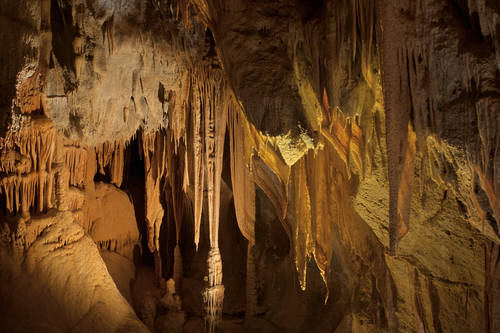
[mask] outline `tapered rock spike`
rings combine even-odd
[[[129,142],[122,140],[118,140],[114,142],[106,142],[96,148],[97,159],[100,173],[105,175],[105,168],[109,166],[111,182],[120,188],[123,178],[123,172],[125,153],[125,149]]]
[[[204,181],[204,174],[205,176],[203,161],[204,158],[203,143],[204,136],[202,131],[203,125],[203,119],[201,110],[200,89],[194,89],[193,94],[193,101],[192,105],[193,111],[193,140],[194,168],[194,222],[195,226],[194,237],[194,241],[198,250],[200,234],[200,229],[203,203]]]
[[[386,114],[386,135],[388,166],[389,192],[389,225],[390,251],[391,255],[395,255],[399,240],[407,233],[409,226],[409,210],[411,199],[411,191],[405,186],[401,187],[403,175],[410,178],[404,181],[411,185],[413,177],[413,158],[411,154],[409,142],[410,102],[407,65],[408,61],[408,54],[401,27],[395,19],[397,8],[394,2],[377,1],[377,13],[380,13],[380,23],[382,27],[380,34],[382,81]]]
[[[161,277],[161,256],[159,250],[159,242],[160,230],[164,213],[160,200],[160,186],[161,180],[166,170],[166,140],[164,131],[160,131],[152,134],[143,134],[141,138],[142,142],[141,144],[144,161],[145,173],[145,216],[148,235],[148,247],[151,253],[155,253],[155,270],[159,280]]]
[[[171,200],[173,208],[175,227],[176,246],[174,252],[174,272],[173,272],[176,290],[180,292],[181,290],[183,266],[182,265],[182,257],[179,244],[180,240],[180,234],[184,210],[184,196],[183,189],[184,173],[185,169],[184,165],[184,145],[182,142],[178,147],[174,137],[170,137],[167,141],[167,165],[166,163],[168,181],[170,186]]]
[[[294,232],[292,236],[294,240],[295,248],[295,263],[298,275],[300,286],[302,290],[306,290],[307,260],[313,253],[311,221],[311,202],[307,183],[306,164],[304,159],[300,159],[292,168],[291,180],[289,198],[295,202],[292,202],[293,208],[291,212],[294,222],[293,230]]]

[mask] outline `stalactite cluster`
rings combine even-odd
[[[111,143],[107,142],[96,148],[96,152],[99,169],[100,174],[105,174],[104,168],[108,166],[110,170],[111,182],[119,187],[122,182],[124,162],[124,155],[127,142],[117,141]]]
[[[500,61],[500,16],[487,1],[379,1],[361,0],[319,1],[311,3],[202,0],[156,1],[138,6],[138,22],[151,16],[159,21],[130,34],[134,9],[100,3],[42,1],[40,39],[51,39],[52,52],[39,47],[38,56],[17,79],[10,130],[0,141],[0,214],[9,226],[0,232],[13,243],[33,244],[44,235],[34,220],[70,218],[80,226],[74,238],[57,245],[64,249],[88,234],[103,257],[119,255],[135,270],[134,260],[153,260],[154,287],[141,300],[140,314],[151,330],[158,323],[185,322],[180,299],[189,287],[196,267],[203,266],[204,283],[199,300],[206,332],[220,332],[224,326],[225,300],[232,282],[225,272],[235,267],[223,247],[229,224],[235,223],[246,248],[244,307],[247,326],[266,314],[292,324],[302,319],[288,318],[282,304],[308,302],[301,313],[316,329],[409,331],[453,331],[457,324],[440,322],[446,307],[453,314],[461,290],[465,290],[465,316],[479,317],[481,304],[487,313],[483,324],[461,323],[471,330],[483,325],[492,333],[499,327],[499,317],[500,169],[499,75]],[[311,314],[319,307],[333,318],[326,325]],[[93,86],[114,81],[118,82],[105,97]],[[443,26],[452,31],[454,43],[445,41]],[[443,19],[434,26],[427,23],[429,13]],[[25,228],[36,230],[24,238],[18,235]],[[106,205],[124,210],[111,216]],[[137,280],[149,275],[137,269]],[[134,183],[135,173],[145,177]],[[320,305],[310,301],[320,295]]]
[[[34,119],[32,126],[22,128],[12,136],[12,141],[8,143],[9,150],[4,148],[3,156],[7,155],[2,161],[2,172],[8,174],[1,179],[1,187],[5,200],[5,208],[8,212],[13,213],[22,212],[28,214],[31,208],[35,209],[40,212],[52,207],[54,203],[54,176],[56,171],[53,167],[55,163],[55,132],[50,123],[40,119],[38,120]]]

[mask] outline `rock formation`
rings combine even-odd
[[[500,156],[500,4],[490,0],[313,0],[231,0],[0,0],[0,210],[0,332],[42,331],[281,332],[495,332],[500,331]]]

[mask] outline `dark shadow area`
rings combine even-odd
[[[75,29],[73,25],[72,7],[71,4],[64,5],[65,1],[51,0],[51,20],[52,42],[52,46],[54,54],[57,60],[62,67],[67,69],[73,73],[75,73],[75,55],[73,49],[73,40],[75,36]],[[71,86],[67,86],[68,80],[65,80],[65,91],[67,92],[73,90]]]
[[[171,189],[168,183],[168,179],[164,178],[161,181],[160,188],[163,189],[163,193],[160,193],[160,200],[164,213],[162,223],[160,230],[159,245],[160,243],[160,252],[162,260],[162,276],[166,279],[173,277],[174,265],[174,251],[176,244],[176,228],[173,210],[172,195]]]
[[[122,188],[126,191],[133,204],[136,219],[141,237],[142,254],[137,255],[136,268],[143,265],[154,266],[154,257],[148,248],[147,229],[145,219],[145,181],[144,162],[139,153],[140,146],[136,135],[136,137],[129,144],[126,151],[126,162],[125,164]],[[97,174],[96,177],[107,177],[101,175]]]

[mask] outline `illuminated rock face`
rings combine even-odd
[[[500,8],[494,1],[474,0],[373,1],[369,0],[309,1],[136,0],[132,1],[70,0],[0,1],[0,34],[4,47],[0,51],[0,163],[0,320],[9,331],[45,330],[110,331],[173,331],[396,332],[495,332],[500,330],[499,253],[500,189]]]

